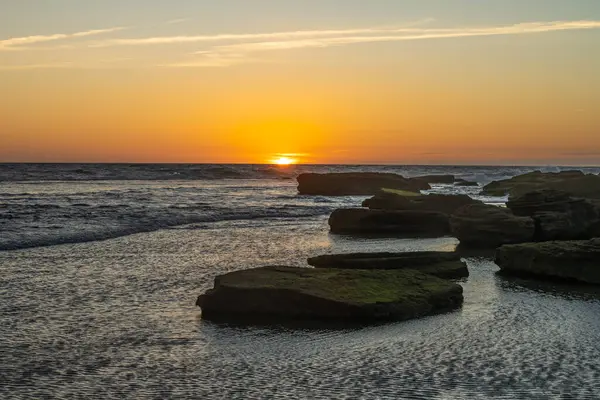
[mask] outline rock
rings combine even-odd
[[[423,176],[419,176],[414,178],[414,179],[420,180],[429,184],[453,184],[455,181],[455,176],[453,175],[427,175]]]
[[[454,182],[456,186],[471,187],[479,186],[479,183],[477,182],[468,181],[463,179],[458,179]]]
[[[535,276],[568,281],[572,281],[595,284],[600,284],[600,237],[586,241],[559,241],[502,246],[496,253],[496,263],[500,266],[502,273],[511,275],[524,276]]]
[[[317,268],[363,269],[366,270],[411,269],[445,279],[458,279],[468,277],[469,273],[467,266],[461,259],[460,254],[453,252],[406,252],[404,253],[358,253],[348,254],[326,255],[310,258],[308,260],[308,264]]]
[[[400,175],[389,173],[332,173],[324,174],[308,173],[299,175],[297,179],[299,184],[298,188],[299,194],[310,195],[341,196],[350,195],[373,195],[379,192],[382,188],[386,188],[416,192],[423,190],[427,190],[431,188],[429,184],[421,180],[405,178]]]
[[[332,233],[341,234],[391,234],[406,237],[442,237],[450,234],[449,218],[447,214],[429,211],[395,211],[360,209],[338,209],[333,212],[329,219],[329,223]]]
[[[565,192],[553,190],[542,190],[528,193],[518,197],[512,198],[507,202],[507,207],[511,209],[515,215],[532,217],[536,225],[535,241],[568,240],[588,239],[595,236],[595,224],[600,223],[600,208],[592,201],[580,198],[575,198]]]
[[[532,216],[539,212],[569,212],[573,207],[573,203],[580,203],[586,200],[573,199],[570,194],[562,191],[547,189],[530,192],[519,196],[511,196],[506,205],[516,216]]]
[[[492,182],[483,188],[482,194],[492,196],[502,196],[506,195],[515,196],[520,196],[528,192],[544,189],[552,189],[564,191],[574,196],[595,199],[600,199],[600,176],[590,174],[586,175],[580,171],[564,171],[557,173],[543,173],[539,171],[529,173],[514,177],[510,179]]]
[[[520,243],[532,241],[534,236],[535,230],[534,220],[529,217],[523,217],[515,216],[510,210],[495,206],[482,204],[475,204],[462,207],[450,216],[451,233],[461,241],[461,245],[468,247],[474,247],[493,248],[505,244]]]
[[[469,204],[484,204],[466,195],[448,195],[434,194],[415,196],[401,196],[385,192],[381,192],[373,197],[364,201],[362,205],[371,209],[396,210],[407,210],[430,211],[435,211],[448,214],[452,214],[458,209]]]
[[[253,323],[257,322],[287,320],[337,320],[345,322],[401,321],[445,312],[459,308],[463,301],[462,287],[454,283],[411,270],[378,271],[279,267],[266,267],[225,274],[216,278],[214,288],[199,297],[196,304],[202,308],[202,317],[209,320]]]

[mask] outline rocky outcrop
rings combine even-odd
[[[600,222],[600,208],[592,201],[580,198],[574,198],[565,192],[553,190],[542,190],[529,193],[509,200],[507,206],[515,215],[532,217],[536,225],[535,241],[568,240],[589,239],[596,235],[596,224]]]
[[[463,262],[459,254],[454,252],[406,252],[402,253],[356,253],[348,254],[326,255],[310,258],[308,260],[308,264],[317,268],[361,269],[367,270],[410,269],[442,278],[447,279],[458,279],[468,277],[469,273],[466,263]]]
[[[329,223],[332,233],[343,234],[391,234],[395,236],[410,237],[440,237],[449,235],[450,231],[449,220],[448,215],[443,213],[428,211],[398,211],[376,210],[356,208],[358,209],[339,209],[334,211],[329,219]]]
[[[539,243],[529,243],[517,245],[502,246],[496,253],[496,262],[499,266],[503,274],[522,276],[534,276],[556,280],[573,281],[594,284],[600,284],[600,237],[587,241],[558,241]]]
[[[448,195],[434,194],[415,196],[403,196],[385,192],[381,192],[373,197],[364,201],[362,205],[371,209],[394,210],[405,210],[434,211],[449,214],[453,213],[458,209],[469,204],[484,204],[466,195]]]
[[[233,272],[216,278],[214,288],[199,297],[196,304],[202,308],[202,317],[209,320],[252,323],[275,322],[289,320],[339,320],[345,322],[401,321],[449,311],[458,308],[463,303],[462,287],[454,283],[411,270],[379,271],[277,267],[266,267],[256,269]]]
[[[373,195],[379,192],[383,188],[402,190],[413,192],[417,192],[430,189],[431,187],[428,183],[421,180],[405,178],[400,175],[389,173],[329,173],[325,174],[309,173],[299,175],[297,179],[299,184],[298,188],[299,194],[308,195],[342,196],[349,195]]]
[[[455,181],[455,176],[453,175],[427,175],[423,176],[419,176],[414,178],[415,179],[423,181],[429,184],[453,184]]]
[[[471,247],[493,248],[505,244],[529,242],[533,240],[535,231],[535,226],[533,218],[515,216],[510,210],[495,206],[482,204],[475,204],[465,206],[456,211],[450,218],[450,222],[452,234],[460,240],[462,246]]]
[[[600,176],[591,174],[587,175],[580,171],[564,171],[557,173],[543,173],[539,171],[535,171],[527,174],[517,176],[510,179],[492,182],[483,188],[482,194],[492,196],[502,196],[506,195],[515,196],[520,196],[529,192],[545,189],[551,189],[560,190],[568,193],[572,196],[596,199],[600,199]]]

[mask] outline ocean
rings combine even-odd
[[[534,170],[555,171],[574,168],[560,167],[412,166],[325,166],[81,164],[0,164],[0,399],[59,398],[327,399],[600,399],[600,290],[498,277],[492,258],[480,254],[466,259],[472,276],[463,282],[466,302],[460,311],[413,321],[369,327],[324,328],[252,327],[216,324],[203,321],[195,297],[212,287],[214,277],[225,272],[266,265],[307,266],[305,258],[327,253],[373,251],[453,250],[457,243],[455,238],[423,239],[363,239],[328,234],[327,217],[336,208],[358,206],[365,197],[298,196],[295,179],[300,172],[383,171],[412,176],[447,173],[482,184]],[[503,204],[507,198],[479,196],[480,188],[433,184],[433,193],[465,193],[490,203]],[[600,168],[576,168],[599,174]]]

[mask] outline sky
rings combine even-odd
[[[0,162],[172,162],[195,163],[267,163],[282,156],[302,163],[600,165],[600,0],[168,0],[0,0]]]

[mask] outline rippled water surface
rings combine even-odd
[[[378,239],[366,240],[328,235],[326,218],[331,208],[359,203],[360,198],[306,198],[295,196],[292,181],[167,182],[6,183],[2,192],[3,211],[10,209],[21,229],[14,229],[35,239],[33,216],[22,217],[13,205],[26,201],[59,206],[63,211],[37,211],[39,223],[55,224],[68,233],[74,229],[111,231],[120,215],[118,204],[138,210],[125,218],[163,221],[167,204],[182,208],[204,202],[206,209],[186,210],[184,224],[167,224],[141,233],[104,240],[0,252],[0,399],[63,398],[337,399],[598,399],[600,395],[600,296],[593,288],[575,288],[500,278],[492,261],[481,256],[467,259],[472,276],[461,283],[465,290],[465,304],[461,311],[415,321],[364,328],[309,329],[227,326],[204,322],[194,304],[197,296],[212,286],[214,276],[228,271],[271,264],[304,266],[307,257],[330,252],[452,250],[457,240],[450,238],[419,240]],[[207,214],[238,213],[244,210],[258,217],[205,218]],[[73,206],[84,201],[99,214],[96,220]],[[65,220],[56,220],[55,212],[63,214]],[[51,230],[39,229],[53,239]],[[24,203],[23,212],[34,212]],[[125,199],[106,193],[122,193]],[[4,227],[14,227],[6,218]],[[148,199],[130,200],[139,195]],[[277,206],[277,212],[264,214]],[[18,200],[7,200],[12,193]]]

